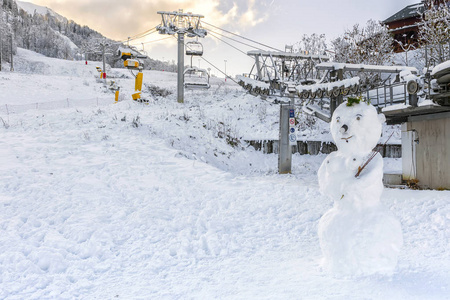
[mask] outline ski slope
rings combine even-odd
[[[176,102],[176,74],[147,71],[144,75],[144,82],[173,92],[167,97],[152,96],[147,90],[142,94],[150,100],[148,106],[130,101],[134,81],[126,70],[110,70],[121,87],[123,100],[114,105],[114,95],[97,82],[96,63],[72,62],[50,59],[22,50],[18,54],[16,72],[0,72],[0,105],[24,105],[22,112],[7,114],[0,109],[0,299],[449,299],[450,287],[450,192],[385,189],[381,200],[402,223],[404,243],[394,275],[390,277],[334,277],[321,270],[322,257],[317,232],[318,220],[333,204],[318,192],[317,171],[325,156],[294,155],[292,175],[277,175],[277,156],[254,151],[242,139],[269,139],[277,136],[278,107],[245,94],[236,86],[213,78],[211,90],[186,92],[184,105]],[[306,138],[331,139],[326,124],[318,123],[300,133]],[[71,107],[36,109],[34,103],[66,101],[73,98]],[[99,106],[75,100],[98,99],[111,102]],[[394,168],[399,166],[399,161],[385,158],[385,165]]]

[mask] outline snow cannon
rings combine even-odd
[[[132,95],[132,99],[135,101],[141,102],[148,103],[148,100],[144,99],[141,98],[141,93],[143,81],[143,75],[142,71],[143,67],[141,66],[140,65],[138,60],[132,59],[128,59],[124,61],[124,65],[128,70],[129,68],[134,77],[135,76],[135,91]],[[138,73],[135,75],[133,72],[133,70],[138,70]]]
[[[126,61],[126,60],[131,58],[132,56],[132,50],[129,48],[124,48],[120,47],[117,52],[119,57],[123,60]]]
[[[139,62],[136,60],[132,59],[128,59],[124,61],[124,66],[129,69],[139,69]]]

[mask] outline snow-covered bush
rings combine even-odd
[[[164,98],[172,94],[172,93],[170,90],[163,88],[150,84],[151,85],[144,84],[144,86],[146,86],[148,92],[155,98],[162,97]]]

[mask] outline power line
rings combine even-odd
[[[126,39],[119,41],[122,43],[124,43],[130,41],[139,39],[151,34],[155,33],[157,31],[156,26],[143,32],[129,37]]]
[[[129,37],[129,39],[136,39],[138,38],[152,33],[152,31],[156,31],[156,26],[152,28],[147,30],[146,31],[139,34],[137,34],[133,36]]]
[[[247,56],[250,57],[247,53],[243,51],[229,43],[216,36],[216,35],[210,32],[208,33],[217,39],[228,45],[233,48]]]
[[[283,51],[273,47],[266,45],[250,39],[234,33],[218,27],[208,23],[204,21],[201,22],[204,23],[215,28],[231,34],[239,37],[243,39],[247,40],[256,44],[258,44],[267,48],[269,48],[280,52],[284,52]]]
[[[155,40],[142,43],[140,43],[140,45],[144,44],[148,44],[157,42],[171,38],[171,36],[170,36],[168,37],[167,37]]]
[[[231,40],[236,42],[242,44],[251,48],[257,48],[259,50],[264,50],[262,49],[257,47],[253,47],[253,46],[248,44],[234,39],[224,35],[216,32],[210,29],[209,28],[209,32],[212,32],[216,34]]]

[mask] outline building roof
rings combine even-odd
[[[423,2],[407,6],[401,10],[390,17],[383,21],[384,24],[390,23],[396,21],[407,19],[420,16],[424,11],[425,10]]]

